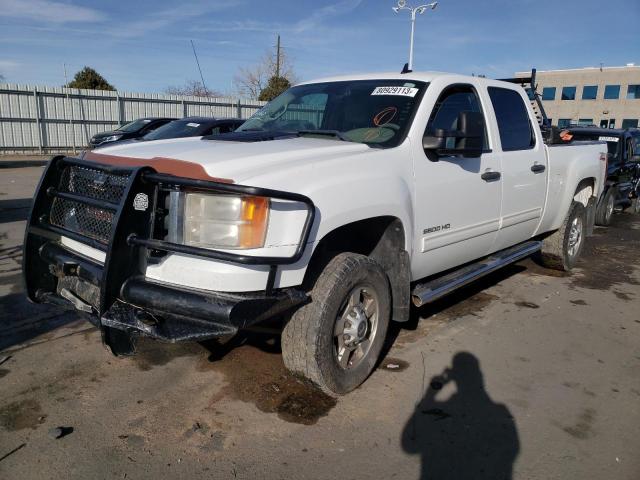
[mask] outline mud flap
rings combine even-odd
[[[595,196],[591,196],[588,202],[586,212],[587,221],[586,230],[586,236],[593,236],[593,234],[595,223],[596,214],[597,206],[597,199]]]

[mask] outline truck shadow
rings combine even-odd
[[[32,198],[23,198],[21,199],[0,200],[0,223],[8,223],[12,222],[23,221],[27,219],[31,208]]]
[[[73,312],[64,310],[48,305],[30,304],[21,290],[16,293],[0,296],[0,351],[22,344],[26,343],[35,338],[64,326],[78,321],[79,317]]]
[[[404,452],[421,455],[421,480],[452,479],[462,480],[473,479],[510,480],[513,476],[513,466],[521,447],[515,421],[507,407],[492,400],[486,390],[479,360],[470,352],[458,352],[453,357],[451,367],[431,379],[426,392],[403,429],[401,441]],[[455,392],[444,400],[437,399],[441,389],[450,383],[455,385]]]
[[[511,277],[527,270],[526,266],[518,263],[509,265],[486,276],[465,287],[461,288],[438,300],[421,308],[411,307],[410,319],[406,323],[391,322],[383,350],[380,356],[381,360],[385,358],[400,336],[416,337],[420,336],[420,322],[439,316],[447,320],[452,321],[459,317],[470,314],[478,315],[479,311],[496,298],[484,291]]]
[[[16,345],[25,343],[41,335],[78,320],[77,314],[49,305],[41,305],[30,303],[25,295],[22,282],[22,245],[0,248],[0,263],[2,270],[0,277],[0,292],[5,292],[0,294],[0,351],[7,349]]]

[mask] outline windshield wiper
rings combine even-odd
[[[341,132],[337,130],[325,130],[319,129],[321,130],[301,130],[296,132],[299,136],[308,135],[320,135],[331,136],[339,139],[343,141],[351,142],[352,141],[348,138]]]

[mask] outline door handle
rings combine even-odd
[[[546,168],[545,165],[535,163],[531,168],[531,171],[534,173],[539,173],[544,172]]]
[[[501,172],[489,171],[482,174],[481,177],[483,180],[488,182],[491,181],[499,180],[501,177]]]

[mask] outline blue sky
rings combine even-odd
[[[396,15],[391,9],[396,0],[183,0],[179,1],[157,0],[0,0],[0,72],[7,82],[57,86],[64,83],[63,64],[67,64],[70,75],[85,65],[93,66],[121,91],[160,92],[170,85],[179,85],[198,76],[189,41],[195,42],[207,86],[222,92],[233,92],[233,75],[240,67],[253,65],[275,41],[278,32],[300,79],[352,72],[400,70],[408,55],[409,14]],[[418,17],[414,70],[438,70],[501,77],[535,66],[542,69],[608,65],[640,64],[640,0],[441,0],[438,8]]]

